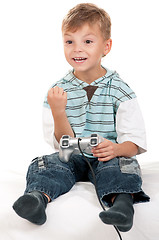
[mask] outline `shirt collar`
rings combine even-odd
[[[64,80],[69,81],[73,86],[77,86],[82,88],[86,87],[90,85],[92,86],[96,86],[100,84],[100,83],[104,81],[104,83],[106,83],[111,79],[112,79],[114,75],[119,75],[114,71],[108,69],[108,68],[104,68],[106,69],[106,74],[103,76],[94,81],[90,84],[87,83],[75,77],[74,73],[73,75],[73,70],[70,70],[66,76],[65,75]]]

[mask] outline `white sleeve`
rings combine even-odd
[[[116,116],[116,125],[117,137],[117,141],[118,143],[122,143],[126,141],[130,141],[134,143],[138,146],[138,155],[147,151],[146,136],[144,122],[141,111],[136,98],[133,98],[133,99],[120,103]]]
[[[59,149],[59,145],[55,137],[54,132],[54,122],[52,114],[51,109],[46,107],[43,107],[42,119],[43,123],[43,132],[45,141],[53,148],[57,151]]]

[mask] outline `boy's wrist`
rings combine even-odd
[[[57,119],[62,119],[62,118],[67,116],[65,110],[66,109],[62,110],[59,110],[55,112],[56,111],[52,111],[52,113],[54,120]]]
[[[116,145],[117,155],[117,157],[123,156],[124,157],[132,157],[136,155],[137,155],[138,151],[138,146],[132,142],[128,141],[121,143]]]

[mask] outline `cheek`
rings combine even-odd
[[[72,60],[70,51],[66,50],[64,50],[64,53],[66,61],[72,66],[73,62]]]
[[[64,49],[64,53],[66,60],[69,60],[70,53],[69,53],[68,49]]]
[[[66,52],[68,52],[66,48],[64,48],[64,54],[66,57],[68,53]]]
[[[91,55],[92,59],[96,60],[94,59],[99,60],[100,60],[103,55],[103,53],[104,52],[100,51],[100,49],[99,49]]]
[[[90,53],[98,58],[99,57],[101,57],[104,53],[104,48],[102,46],[98,45],[97,47],[96,45],[96,48],[90,50]]]

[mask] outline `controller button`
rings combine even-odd
[[[68,135],[64,135],[63,137],[62,135],[62,139],[68,139],[70,137]]]
[[[91,137],[97,137],[97,134],[91,134]]]
[[[95,138],[91,139],[91,145],[97,145],[97,140],[98,139]]]
[[[63,140],[62,142],[62,146],[68,146],[69,145],[69,141],[67,140]]]

